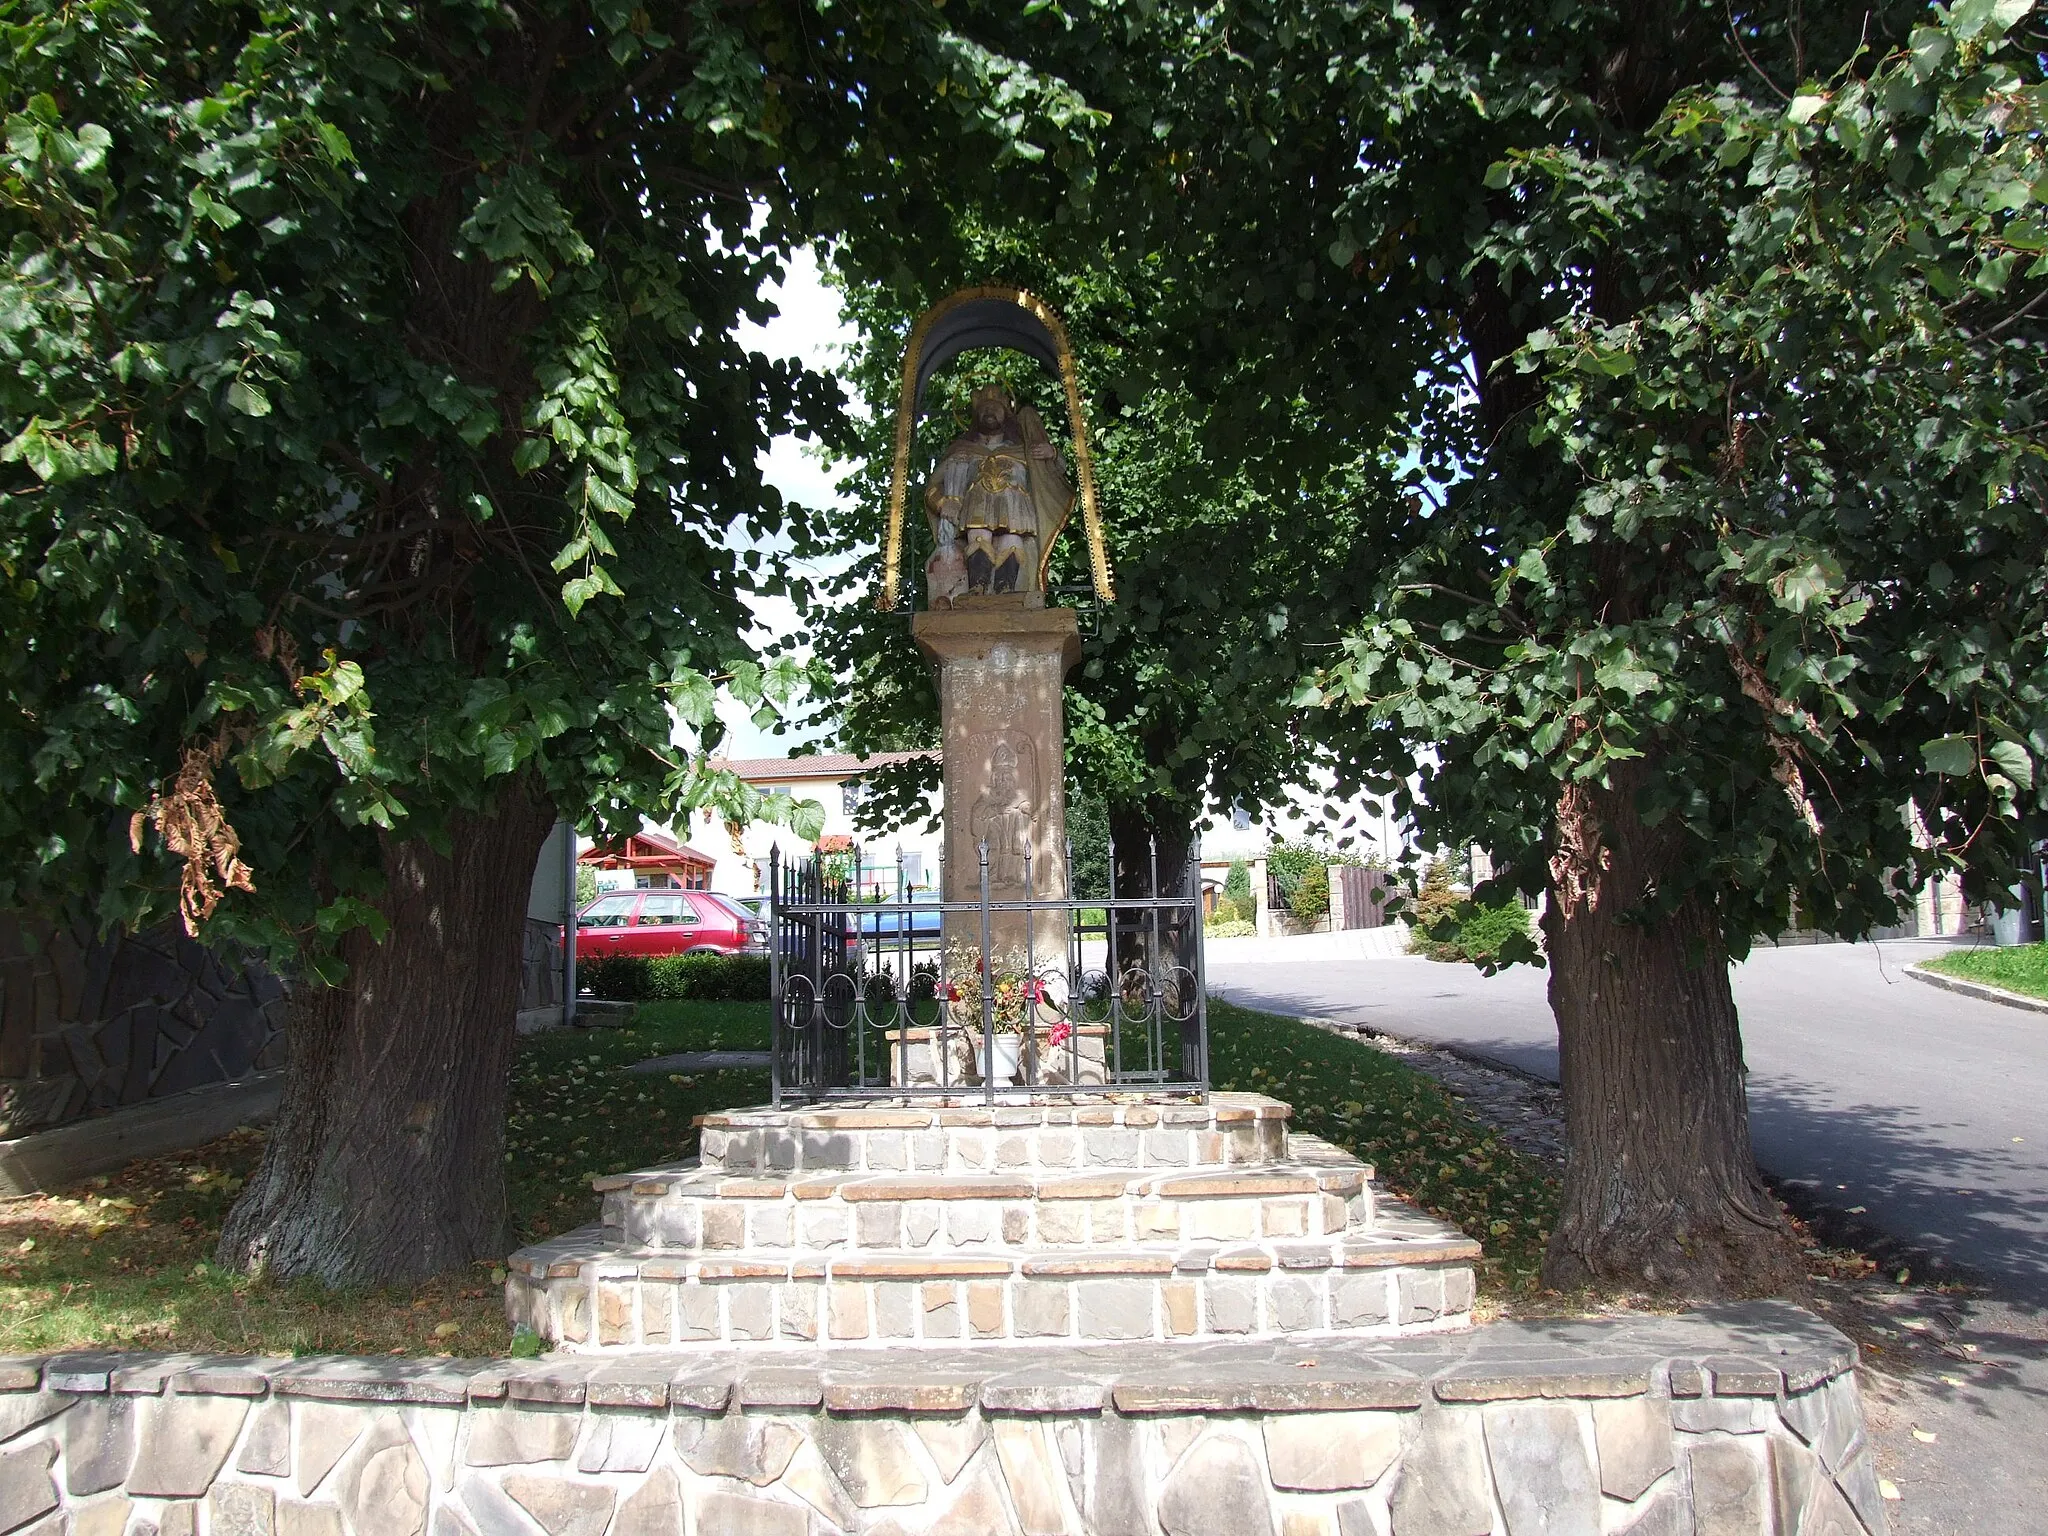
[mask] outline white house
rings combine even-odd
[[[940,802],[936,790],[928,797],[925,816],[918,823],[882,834],[857,830],[856,819],[866,774],[893,764],[937,758],[937,752],[902,752],[860,757],[839,752],[807,756],[716,760],[715,766],[729,770],[765,795],[784,795],[818,802],[825,812],[823,832],[816,846],[828,852],[860,846],[864,879],[890,889],[895,883],[899,852],[906,884],[914,889],[938,885],[941,838],[936,822]],[[785,860],[808,858],[815,846],[785,828],[761,822],[743,829],[728,829],[708,810],[691,829],[693,844],[717,856],[712,889],[742,896],[764,891],[770,851],[779,847]],[[927,832],[922,820],[934,822]]]

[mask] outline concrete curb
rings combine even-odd
[[[1964,995],[2026,1011],[2048,1014],[2048,1001],[1987,984],[1971,981],[1923,969],[1918,963],[1905,967],[1905,974],[1927,984]]]
[[[190,1149],[244,1126],[273,1118],[283,1091],[285,1070],[279,1067],[235,1082],[212,1085],[143,1103],[56,1128],[0,1142],[0,1198],[18,1197],[56,1188],[94,1174],[112,1171],[135,1159]]]

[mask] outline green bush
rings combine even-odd
[[[1531,939],[1533,931],[1529,912],[1517,902],[1498,905],[1480,905],[1458,925],[1455,942],[1462,958],[1474,962],[1498,962],[1502,957],[1504,948],[1515,938]]]
[[[766,955],[679,955],[675,956],[603,956],[578,963],[579,985],[598,999],[634,1002],[656,1000],[765,1001],[769,990],[769,964]]]
[[[1312,928],[1326,918],[1329,912],[1328,865],[1318,865],[1311,874],[1303,877],[1288,895],[1288,909],[1302,926]]]
[[[1246,911],[1227,893],[1218,897],[1206,921],[1212,928],[1215,924],[1242,920],[1246,915]]]
[[[1448,864],[1438,860],[1426,869],[1422,888],[1415,901],[1410,951],[1438,961],[1474,963],[1489,966],[1528,957],[1533,949],[1533,928],[1529,912],[1516,901],[1497,905],[1475,903],[1452,889]]]
[[[1224,883],[1224,894],[1233,904],[1241,918],[1249,918],[1256,913],[1256,898],[1252,887],[1251,872],[1246,860],[1236,859],[1231,864]]]
[[[1411,906],[1410,917],[1411,923],[1410,952],[1441,960],[1456,960],[1464,958],[1453,943],[1435,938],[1435,934],[1454,928],[1456,912],[1463,899],[1452,886],[1450,866],[1446,860],[1434,860],[1426,866],[1420,888]]]
[[[1334,857],[1330,851],[1308,839],[1292,840],[1281,839],[1274,842],[1267,851],[1268,868],[1287,909],[1302,926],[1312,927],[1328,915],[1328,868]]]
[[[1257,930],[1256,923],[1252,921],[1234,920],[1213,922],[1205,926],[1205,936],[1212,939],[1247,937],[1256,936]]]

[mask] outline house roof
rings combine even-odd
[[[614,844],[595,846],[582,852],[578,861],[602,868],[659,869],[677,866],[710,869],[716,865],[712,857],[657,832],[643,831]]]
[[[843,753],[823,753],[808,756],[734,759],[714,758],[711,766],[730,771],[746,782],[797,780],[842,780],[896,764],[939,759],[941,754],[935,750],[879,753],[864,757]]]

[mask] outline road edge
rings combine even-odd
[[[2026,1011],[2048,1014],[2048,999],[2037,998],[1984,983],[1971,981],[1924,969],[1918,962],[1905,966],[1905,974],[1929,985],[1979,999]]]

